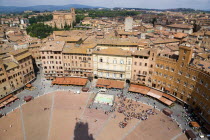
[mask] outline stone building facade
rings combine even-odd
[[[63,27],[67,25],[71,27],[72,27],[74,22],[76,21],[75,9],[73,8],[71,8],[70,13],[58,12],[54,12],[53,15],[53,20],[48,22],[46,22],[44,23],[50,26],[55,27],[56,27],[60,29],[65,28]]]
[[[1,59],[0,60],[0,84],[1,89],[0,98],[3,98],[8,95],[12,93],[14,94],[23,89],[25,85],[31,82],[35,79],[35,76],[34,69],[32,61],[32,57],[31,53],[29,53],[27,49],[21,49],[9,53],[7,58]]]
[[[125,80],[129,80],[130,82],[131,76],[131,72],[132,60],[131,51],[124,50],[119,48],[110,48],[106,49],[102,49],[98,51],[93,52],[93,60],[94,66],[93,64],[94,72],[94,76],[103,78],[114,79]]]
[[[152,86],[151,83],[153,71],[155,65],[155,61],[157,53],[157,50],[153,49],[144,49],[146,50],[142,50],[133,52],[132,57],[133,62],[132,63],[132,72],[131,81],[132,83],[136,83],[148,86]]]
[[[44,76],[48,79],[53,79],[53,77],[62,77],[64,72],[63,63],[63,59],[62,54],[63,48],[65,44],[65,42],[63,41],[50,41],[52,42],[47,42],[40,50],[42,60],[42,64]]]
[[[210,96],[210,77],[209,73],[206,72],[201,69],[198,69],[197,67],[190,65],[192,60],[190,59],[192,58],[193,48],[184,46],[180,46],[179,49],[179,55],[178,59],[166,58],[168,57],[162,56],[157,56],[156,61],[156,65],[154,68],[154,73],[152,77],[152,87],[158,89],[167,93],[177,98],[178,100],[181,104],[186,103],[184,104],[188,105],[198,113],[203,119],[208,121],[209,123],[210,121],[210,104],[209,100]]]

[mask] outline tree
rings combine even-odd
[[[43,39],[41,38],[46,38],[48,36],[53,32],[53,28],[47,25],[45,25],[42,23],[39,23],[35,24],[28,26],[26,30],[28,32],[26,33],[33,37],[37,37]]]
[[[157,23],[157,19],[155,18],[154,18],[153,17],[152,22],[154,28],[156,21]]]
[[[39,15],[36,17],[31,17],[29,20],[30,25],[31,24],[40,22],[49,21],[53,19],[53,18],[52,14],[48,14],[50,15]]]

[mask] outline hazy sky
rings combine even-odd
[[[82,4],[92,6],[102,6],[110,8],[117,7],[124,7],[143,8],[154,8],[158,9],[175,8],[185,8],[204,9],[210,9],[210,0],[0,0],[0,6],[23,6],[42,5],[57,5],[76,4]]]

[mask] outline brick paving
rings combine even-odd
[[[177,135],[180,134],[181,130],[176,123],[171,121],[171,119],[160,112],[156,115],[149,116],[149,119],[145,121],[140,121],[137,119],[131,119],[128,124],[125,128],[120,128],[118,123],[124,119],[124,115],[116,111],[110,113],[106,115],[103,110],[95,109],[93,108],[89,109],[86,105],[91,93],[87,93],[75,94],[73,92],[65,91],[56,91],[56,92],[45,95],[35,99],[26,104],[21,107],[22,108],[26,138],[28,140],[56,140],[60,139],[65,140],[74,139],[75,124],[79,121],[83,122],[88,124],[88,133],[93,135],[96,140],[119,140],[123,139],[127,140],[134,139],[148,139],[148,140],[156,138],[157,140],[162,139],[171,139]],[[3,138],[5,140],[9,140],[13,138],[20,139],[24,139],[23,134],[21,120],[20,110],[16,109],[15,111],[0,119],[1,126],[0,127],[0,138]],[[134,102],[133,100],[132,104],[140,104],[144,110],[152,107],[145,104]],[[180,135],[175,139],[186,139],[186,135]],[[13,124],[13,128],[8,128],[9,123]],[[115,97],[115,102],[119,102],[119,99]],[[160,118],[165,120],[165,122],[160,121]],[[52,96],[54,96],[54,104],[52,104],[53,99]],[[2,131],[6,128],[7,132]],[[170,131],[169,132],[168,127],[170,127]],[[126,99],[125,103],[128,101]],[[114,114],[116,116],[114,119]]]

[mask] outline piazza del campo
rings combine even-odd
[[[44,5],[25,7],[2,6],[0,1],[0,129],[0,140],[189,140],[210,140],[210,10],[196,10],[188,8],[159,9],[153,8],[116,8],[94,7],[76,4],[60,6]]]

